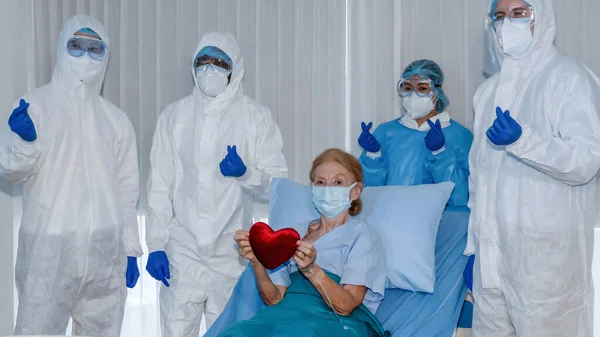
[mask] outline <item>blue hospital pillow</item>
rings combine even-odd
[[[363,201],[363,210],[357,217],[375,228],[379,233],[384,246],[387,274],[386,287],[429,293],[433,293],[435,281],[435,246],[439,223],[454,186],[450,181],[439,184],[432,184],[412,186],[385,186],[364,188],[361,197]],[[319,218],[319,213],[313,208],[311,187],[283,178],[274,178],[271,185],[269,211],[269,224],[275,230]],[[301,237],[306,233],[300,233]]]

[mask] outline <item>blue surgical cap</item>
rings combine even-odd
[[[213,46],[207,46],[203,48],[202,48],[197,55],[196,58],[197,59],[202,56],[207,56],[219,59],[224,61],[228,63],[231,68],[233,68],[233,64],[231,58],[223,51],[217,47]]]
[[[425,59],[417,60],[411,63],[407,66],[402,74],[402,79],[408,79],[413,76],[417,75],[424,79],[428,79],[431,80],[434,92],[438,99],[436,105],[437,112],[440,113],[444,111],[450,103],[448,98],[442,89],[442,85],[444,81],[444,75],[440,67],[434,61]]]
[[[93,29],[86,27],[79,29],[74,35],[79,33],[87,36],[92,37],[97,39],[102,40],[98,33],[96,33]]]

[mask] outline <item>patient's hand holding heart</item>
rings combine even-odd
[[[317,256],[317,252],[312,243],[305,241],[298,241],[298,246],[297,250],[294,255],[294,259],[298,266],[299,271],[303,273],[306,271],[312,273],[311,269],[314,265]]]
[[[234,236],[234,238],[238,245],[238,251],[239,255],[247,259],[250,263],[254,264],[258,262],[256,257],[253,252],[249,242],[249,232],[245,230],[237,230]]]
[[[262,222],[257,222],[251,227],[249,232],[245,239],[237,240],[242,236],[237,234],[244,231],[238,231],[236,234],[236,240],[240,246],[239,250],[241,255],[253,262],[249,256],[244,255],[249,253],[267,269],[275,269],[293,257],[297,250],[298,243],[300,236],[297,231],[291,228],[285,228],[274,232],[268,225]],[[249,247],[245,246],[247,241]]]

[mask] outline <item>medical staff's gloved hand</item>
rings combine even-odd
[[[37,139],[37,135],[36,130],[34,124],[29,115],[27,111],[29,104],[22,98],[18,107],[14,109],[10,117],[8,122],[11,129],[14,132],[18,135],[24,140],[28,142],[32,142]]]
[[[361,124],[362,132],[358,139],[359,145],[365,150],[372,153],[375,153],[379,151],[381,147],[379,143],[375,137],[369,132],[372,126],[372,121],[367,126],[363,121]]]
[[[429,124],[430,128],[425,137],[425,144],[428,149],[433,152],[438,151],[444,147],[445,143],[445,139],[439,119],[433,124],[428,118],[427,123]]]
[[[222,174],[227,177],[240,177],[244,175],[247,169],[243,161],[237,153],[235,144],[233,147],[229,146],[227,148],[227,154],[220,164],[220,169]]]
[[[126,281],[127,287],[130,288],[134,288],[138,280],[140,275],[139,270],[137,263],[137,258],[135,257],[128,256],[127,259]]]
[[[492,126],[487,130],[486,134],[489,140],[496,145],[500,145],[500,146],[512,144],[518,140],[522,134],[522,129],[520,125],[510,116],[510,111],[507,110],[503,113],[501,108],[497,106],[496,113],[497,117]]]
[[[146,269],[151,276],[155,279],[162,282],[165,286],[169,287],[168,279],[170,279],[170,275],[169,262],[166,253],[163,251],[158,251],[150,253],[147,264]]]
[[[467,264],[463,273],[464,279],[465,277],[465,282],[467,283],[468,289],[472,291],[473,279],[473,271],[475,255],[471,255],[468,260]]]

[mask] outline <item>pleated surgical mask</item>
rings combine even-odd
[[[334,218],[351,207],[350,193],[351,189],[355,187],[358,184],[356,182],[351,185],[346,187],[330,186],[317,186],[313,185],[312,189],[313,203],[316,209],[326,218]]]

